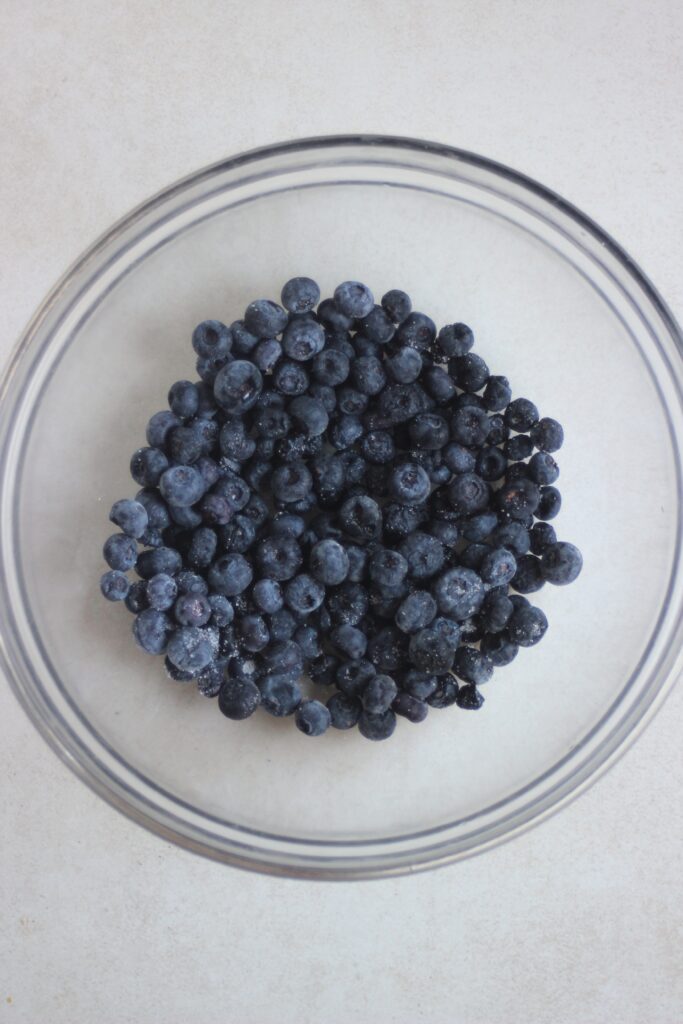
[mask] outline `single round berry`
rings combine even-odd
[[[551,455],[543,451],[535,453],[529,461],[528,468],[530,479],[540,485],[549,485],[554,483],[559,476],[559,468]]]
[[[463,685],[458,691],[456,698],[456,703],[459,708],[466,710],[477,710],[481,708],[485,699],[478,690],[475,685]]]
[[[274,674],[263,677],[258,683],[261,697],[261,703],[265,710],[275,717],[284,717],[294,714],[302,699],[301,690],[298,683],[279,674]]]
[[[232,347],[232,335],[230,329],[220,321],[208,320],[199,324],[194,330],[192,337],[192,346],[198,357],[218,359],[227,357]]]
[[[100,589],[103,596],[108,600],[113,602],[125,600],[128,598],[131,587],[130,581],[123,571],[117,570],[110,570],[103,574],[100,580]]]
[[[133,624],[133,631],[135,639],[139,646],[149,654],[161,654],[166,651],[169,639],[172,634],[173,627],[170,618],[164,613],[151,608],[147,608],[139,613],[136,617]]]
[[[295,725],[306,736],[316,737],[324,734],[332,723],[331,714],[326,705],[316,700],[308,700],[302,702],[297,708],[295,714]]]
[[[110,511],[109,519],[122,530],[124,534],[132,538],[139,539],[143,535],[149,524],[149,518],[146,508],[139,501],[128,499],[123,499],[114,503]]]
[[[325,589],[323,585],[307,574],[300,574],[286,584],[284,590],[285,604],[297,615],[307,615],[319,608],[325,598]]]
[[[409,505],[419,505],[425,501],[429,495],[431,488],[429,477],[421,466],[413,462],[404,462],[394,468],[389,479],[389,490],[391,495],[396,501]]]
[[[429,625],[435,617],[437,612],[436,602],[431,594],[426,591],[415,591],[402,601],[395,615],[395,623],[401,631],[408,634],[415,633]]]
[[[541,558],[541,568],[544,579],[555,585],[565,585],[574,581],[580,573],[583,565],[583,558],[578,548],[569,542],[558,542],[546,548]]]
[[[208,581],[210,586],[216,593],[231,597],[242,593],[252,583],[253,573],[252,566],[242,554],[233,552],[219,556],[210,568],[208,574]]]
[[[160,478],[159,487],[161,494],[169,504],[181,508],[185,508],[193,505],[200,500],[207,488],[201,473],[194,466],[178,465],[167,469]]]
[[[149,579],[146,583],[146,590],[148,606],[160,611],[165,611],[173,606],[177,596],[178,590],[176,581],[173,576],[166,573],[159,573]]]
[[[541,451],[549,453],[553,453],[561,448],[564,440],[564,432],[562,426],[555,420],[551,418],[545,417],[536,422],[531,429],[531,440],[536,447]]]
[[[157,486],[162,475],[169,465],[169,461],[163,451],[154,447],[145,447],[137,450],[131,458],[130,471],[133,479],[144,488],[152,488]]]
[[[539,420],[539,415],[537,407],[530,400],[523,398],[519,398],[512,401],[509,405],[505,413],[505,421],[509,428],[517,432],[525,433],[531,430]]]
[[[407,347],[401,349],[386,360],[385,367],[390,378],[397,383],[405,385],[410,384],[417,380],[423,368],[423,359],[419,352],[415,349]]]
[[[482,561],[479,570],[479,575],[485,584],[496,587],[507,585],[513,578],[517,570],[517,564],[514,554],[509,550],[503,547],[496,547],[491,549]]]
[[[199,409],[199,392],[197,386],[191,382],[186,380],[182,380],[174,383],[171,387],[168,394],[168,404],[173,414],[177,417],[182,420],[188,419],[196,415]]]
[[[389,738],[395,730],[396,724],[396,717],[393,711],[390,709],[381,714],[375,715],[363,710],[359,716],[358,727],[361,734],[366,738],[373,741],[381,741]]]
[[[445,550],[441,542],[435,537],[420,531],[416,531],[400,542],[398,549],[400,554],[406,559],[410,576],[417,580],[426,580],[438,573],[445,563]]]
[[[433,593],[440,611],[445,615],[458,621],[462,621],[477,613],[481,607],[485,594],[484,586],[480,577],[472,569],[460,567],[454,567],[440,576],[434,584]]]
[[[489,658],[474,647],[462,646],[456,651],[453,666],[453,671],[458,678],[464,682],[479,686],[488,682],[493,674],[493,665]]]
[[[290,313],[300,314],[311,312],[320,301],[320,289],[315,281],[307,277],[295,277],[286,282],[281,291],[281,303]]]
[[[218,696],[218,705],[222,713],[228,718],[234,720],[244,720],[254,713],[261,701],[261,692],[254,682],[242,679],[228,678],[222,683]]]
[[[343,582],[349,572],[349,557],[343,546],[334,539],[324,539],[315,544],[311,550],[309,557],[309,568],[313,577],[326,586],[336,586]]]
[[[353,319],[361,319],[369,314],[374,306],[374,299],[371,291],[367,286],[357,281],[346,281],[336,287],[334,294],[334,302],[339,311],[346,317]]]
[[[382,307],[394,323],[398,324],[405,320],[411,311],[412,307],[411,299],[404,291],[397,289],[393,289],[384,294],[381,300]]]
[[[531,605],[515,609],[506,627],[505,636],[513,643],[523,647],[530,647],[540,642],[548,628],[548,621],[543,611],[539,608]]]
[[[305,316],[295,318],[288,323],[283,335],[282,346],[285,353],[289,358],[297,362],[305,362],[312,359],[323,350],[325,343],[325,333],[323,328],[315,319]]]
[[[138,556],[138,547],[135,539],[122,533],[109,536],[103,547],[103,553],[105,560],[111,569],[126,572],[135,566]]]
[[[432,625],[413,634],[410,639],[409,652],[410,661],[418,669],[428,674],[438,674],[449,671],[453,662],[454,650],[448,639],[436,626]]]
[[[484,510],[488,506],[490,499],[490,489],[488,485],[480,476],[472,472],[465,472],[455,476],[448,488],[448,499],[453,510],[459,515],[467,515]]]
[[[350,729],[357,725],[362,709],[361,702],[355,697],[347,696],[345,693],[337,692],[327,702],[327,707],[330,714],[330,723],[333,728],[344,730]]]
[[[413,311],[402,321],[396,332],[395,338],[399,344],[411,347],[419,351],[428,351],[436,336],[436,328],[432,319],[424,313]]]
[[[427,703],[405,692],[398,694],[392,705],[392,710],[397,714],[411,722],[416,724],[422,722],[427,716],[429,709]]]
[[[219,405],[230,415],[236,416],[241,415],[253,407],[256,403],[263,386],[263,378],[259,370],[253,363],[243,360],[234,360],[226,365],[218,372],[214,384],[214,396]]]
[[[436,346],[439,353],[446,358],[463,357],[472,349],[474,342],[474,336],[472,331],[466,324],[456,323],[442,327],[437,337]]]

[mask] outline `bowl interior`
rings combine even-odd
[[[46,669],[98,744],[150,791],[158,791],[180,810],[187,804],[209,833],[220,820],[242,829],[317,842],[375,841],[439,828],[476,817],[541,779],[583,742],[621,694],[649,649],[669,591],[678,537],[678,458],[662,396],[651,372],[654,342],[621,314],[600,285],[545,237],[486,200],[485,193],[453,195],[404,182],[359,179],[283,184],[237,204],[192,216],[158,245],[146,248],[65,334],[64,349],[37,394],[16,493],[18,559],[26,605]],[[112,529],[107,519],[110,503],[137,490],[128,473],[129,455],[144,442],[146,419],[164,406],[168,387],[176,378],[195,378],[190,336],[194,323],[210,317],[230,322],[256,297],[278,297],[282,282],[296,273],[316,277],[325,296],[341,279],[360,277],[379,295],[391,287],[402,287],[439,324],[461,319],[474,327],[477,350],[493,370],[509,376],[515,394],[531,398],[565,426],[566,442],[558,456],[564,505],[555,525],[561,539],[574,541],[584,552],[585,572],[571,588],[546,588],[532,597],[547,613],[551,625],[543,643],[494,675],[481,712],[433,711],[420,728],[401,720],[391,742],[372,745],[353,730],[310,741],[286,721],[259,713],[245,723],[231,723],[191,685],[168,680],[161,659],[151,658],[133,645],[129,612],[100,600],[101,545]]]

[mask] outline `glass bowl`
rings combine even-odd
[[[501,165],[468,153],[420,141],[367,136],[312,139],[284,144],[228,159],[168,188],[119,222],[72,267],[37,312],[5,371],[0,407],[2,664],[20,701],[49,744],[83,781],[129,817],[184,847],[230,864],[275,874],[334,880],[384,876],[447,863],[499,844],[560,807],[597,777],[651,717],[681,665],[681,334],[660,296],[626,254],[594,223],[552,192]],[[236,319],[252,298],[278,295],[282,282],[298,273],[316,277],[327,295],[340,280],[359,277],[378,294],[400,286],[439,323],[461,320],[474,326],[479,351],[493,369],[565,425],[567,440],[560,456],[565,504],[555,527],[585,553],[584,573],[571,588],[545,588],[536,598],[551,619],[545,642],[493,676],[481,712],[433,711],[419,728],[401,719],[392,741],[372,745],[354,730],[311,741],[285,722],[260,713],[245,723],[230,723],[194,686],[170,682],[161,663],[134,646],[128,612],[99,598],[98,586],[110,504],[136,490],[128,474],[129,454],[144,441],[145,421],[164,404],[170,382],[194,375],[190,330],[203,318]]]

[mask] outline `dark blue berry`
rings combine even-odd
[[[356,661],[349,661],[341,664],[337,670],[336,682],[339,689],[342,693],[351,698],[359,697],[369,681],[376,673],[375,667],[367,658]]]
[[[427,394],[439,405],[444,405],[451,401],[456,392],[456,388],[455,384],[448,373],[441,366],[430,366],[425,368],[421,375],[421,381]]]
[[[127,599],[130,591],[130,581],[123,571],[115,570],[110,570],[102,575],[100,582],[100,589],[103,596],[108,600],[115,602]]]
[[[371,498],[365,495],[355,495],[345,501],[340,508],[339,519],[342,527],[352,540],[366,543],[379,538],[382,527],[382,515],[379,505]]]
[[[297,682],[288,679],[279,674],[273,674],[260,679],[258,685],[261,696],[261,704],[267,712],[276,717],[284,717],[294,714],[302,699],[301,690]]]
[[[465,620],[478,612],[483,602],[485,594],[484,586],[481,579],[472,569],[461,567],[455,567],[448,570],[437,579],[434,585],[433,592],[439,608],[442,613],[458,621]]]
[[[316,380],[323,384],[336,387],[344,383],[349,376],[350,370],[349,358],[343,352],[327,348],[312,359],[311,371]]]
[[[313,660],[308,666],[308,673],[312,681],[320,685],[330,685],[335,682],[337,670],[339,666],[339,659],[333,655],[327,653],[323,653]]]
[[[456,705],[462,709],[469,710],[477,710],[481,708],[485,699],[481,693],[477,689],[475,685],[463,685],[458,691],[456,698]]]
[[[424,365],[422,357],[416,349],[406,347],[400,349],[386,360],[385,368],[390,377],[398,384],[405,385],[416,382],[421,373]]]
[[[387,673],[392,673],[396,672],[405,666],[408,646],[407,637],[398,630],[394,625],[381,628],[370,640],[368,646],[368,657],[380,672]]]
[[[162,474],[159,484],[160,493],[170,505],[182,508],[188,507],[198,502],[205,492],[206,486],[202,475],[194,466],[178,465],[168,469]]]
[[[171,576],[166,573],[159,573],[148,580],[146,584],[146,590],[148,606],[160,611],[165,611],[172,607],[176,599],[178,591],[176,580]]]
[[[281,582],[290,579],[295,576],[304,561],[301,549],[295,537],[288,534],[278,533],[259,542],[256,552],[256,561],[261,574]]]
[[[393,318],[382,306],[375,305],[371,311],[358,322],[358,327],[368,339],[380,345],[385,345],[394,337],[395,329]]]
[[[524,433],[529,432],[539,420],[539,413],[534,403],[527,399],[523,398],[519,398],[512,401],[509,405],[504,415],[505,421],[509,428],[517,432]]]
[[[473,394],[483,388],[489,378],[489,369],[482,358],[471,352],[465,355],[451,359],[448,364],[450,373],[457,384],[463,391]]]
[[[286,463],[280,466],[273,472],[271,483],[273,495],[282,502],[293,502],[305,497],[311,491],[313,484],[311,474],[303,461],[298,460]]]
[[[218,704],[221,711],[227,718],[234,720],[243,720],[249,717],[254,712],[261,702],[261,692],[253,681],[241,679],[229,678],[222,683],[218,696]]]
[[[490,376],[484,389],[482,397],[487,410],[494,412],[498,412],[505,409],[510,402],[512,392],[507,378],[503,376]]]
[[[103,547],[103,553],[105,560],[111,569],[126,572],[135,566],[138,556],[138,548],[136,540],[130,536],[120,532],[109,537]]]
[[[342,451],[351,447],[363,434],[363,426],[361,421],[357,415],[342,415],[333,423],[329,434],[329,439],[331,443],[337,450]]]
[[[182,420],[191,418],[197,414],[199,409],[199,392],[197,386],[191,382],[186,380],[182,380],[174,383],[171,387],[168,394],[168,403],[172,413],[177,417]]]
[[[525,434],[518,434],[509,438],[504,445],[504,452],[506,457],[511,461],[519,461],[527,459],[531,454],[533,450],[533,445],[529,436]]]
[[[325,299],[319,305],[317,311],[317,316],[320,322],[326,326],[330,331],[337,332],[345,332],[352,326],[353,316],[347,316],[341,309],[333,299]]]
[[[352,319],[361,319],[369,314],[374,306],[374,300],[371,290],[365,285],[356,281],[346,281],[336,287],[334,294],[334,302],[339,311],[346,317]]]
[[[400,585],[407,575],[409,566],[407,561],[400,553],[384,548],[378,548],[371,556],[369,562],[369,572],[370,578],[375,585],[385,590],[390,590]]]
[[[169,660],[181,671],[198,675],[213,660],[214,650],[207,631],[193,626],[185,626],[175,630],[168,641],[167,652]]]
[[[322,656],[321,638],[316,624],[299,626],[296,631],[293,638],[300,648],[307,664]],[[314,621],[312,618],[307,621]]]
[[[426,698],[426,703],[431,707],[437,709],[442,709],[451,706],[456,703],[458,692],[458,685],[455,679],[449,674],[438,676],[438,684],[436,689],[430,696]]]
[[[263,385],[263,378],[257,367],[251,362],[244,360],[234,360],[223,367],[217,374],[214,385],[214,394],[217,402],[229,415],[238,416],[246,412],[255,405]]]
[[[554,483],[559,476],[559,468],[551,455],[545,452],[539,451],[534,454],[529,461],[528,466],[529,476],[531,480],[540,485],[549,485]]]
[[[446,636],[442,634],[440,630],[432,625],[412,634],[409,647],[409,654],[410,660],[415,667],[427,674],[438,674],[448,671],[453,663],[454,651]]]
[[[390,709],[379,715],[374,715],[364,711],[361,712],[358,723],[358,727],[361,734],[366,738],[373,741],[379,741],[387,739],[392,735],[395,730],[396,724],[396,717],[393,711]]]
[[[442,453],[444,461],[451,472],[455,474],[465,474],[470,473],[475,469],[476,461],[475,455],[466,447],[455,442],[451,442],[444,447]]]
[[[487,440],[490,445],[499,445],[505,442],[509,436],[509,429],[506,425],[502,416],[498,414],[489,417],[489,432]]]
[[[363,658],[366,652],[368,640],[365,634],[358,628],[349,624],[341,624],[333,629],[330,635],[330,641],[333,647],[338,654],[348,660],[359,660]]]
[[[395,324],[401,323],[410,313],[412,308],[412,304],[409,296],[404,291],[397,289],[393,289],[384,294],[381,300],[382,307]]]
[[[164,452],[157,448],[151,447],[139,448],[131,457],[130,468],[131,476],[137,483],[146,488],[156,487],[164,471],[168,468],[169,462]]]
[[[272,338],[279,334],[286,328],[288,321],[287,313],[276,303],[270,300],[260,299],[249,304],[244,315],[244,324],[248,332],[257,338]]]
[[[493,482],[499,480],[504,476],[507,465],[507,461],[505,455],[496,447],[482,447],[478,453],[475,466],[476,472],[482,479],[488,482]]]
[[[333,539],[324,539],[315,544],[309,555],[309,568],[312,576],[326,586],[336,586],[343,582],[349,571],[349,557],[343,546]]]
[[[486,655],[495,667],[503,667],[511,663],[517,655],[519,650],[518,645],[510,641],[502,631],[494,634],[486,634],[482,639],[480,646],[482,653]]]
[[[387,675],[381,674],[372,677],[364,686],[361,696],[361,702],[366,713],[374,715],[381,715],[390,708],[398,693],[398,689],[393,678]]]
[[[563,428],[557,421],[551,418],[544,417],[537,422],[531,429],[531,441],[539,450],[550,453],[557,451],[562,447],[564,436]]]
[[[412,312],[400,323],[395,335],[395,340],[401,345],[411,347],[419,351],[427,351],[431,346],[436,336],[436,328],[432,319],[424,313],[418,312]]]
[[[527,516],[533,514],[537,509],[540,499],[540,492],[538,486],[532,481],[521,476],[513,482],[507,484],[498,491],[495,496],[497,506],[507,517],[517,520],[525,520]]]
[[[574,581],[580,573],[583,565],[583,559],[580,550],[572,544],[567,542],[558,542],[546,548],[541,559],[541,568],[544,579],[555,585],[565,585]]]
[[[241,553],[231,552],[220,556],[209,569],[208,580],[210,587],[217,593],[230,597],[240,594],[250,585],[253,577],[253,570],[250,564]]]
[[[329,418],[324,405],[316,399],[309,396],[297,396],[289,403],[288,412],[297,428],[309,437],[319,436],[327,429]]]
[[[217,320],[208,320],[199,324],[194,330],[192,337],[192,347],[198,356],[204,358],[225,358],[230,353],[232,346],[232,333],[226,325]]]
[[[400,689],[421,701],[425,701],[436,691],[438,684],[438,679],[436,675],[429,675],[417,669],[411,668],[402,674],[400,682]]]
[[[409,424],[409,433],[412,444],[418,449],[432,451],[443,448],[449,440],[449,429],[446,420],[440,415],[433,413],[423,413],[415,417]]]
[[[316,737],[324,734],[331,724],[331,713],[325,705],[316,700],[308,700],[302,702],[295,711],[295,723],[298,729],[307,736]]]
[[[174,617],[180,626],[202,626],[209,622],[212,615],[212,607],[209,599],[205,594],[194,592],[179,595],[175,602],[174,609]]]
[[[220,450],[223,454],[239,462],[245,461],[253,455],[255,450],[255,441],[247,435],[245,421],[238,419],[229,419],[221,429],[219,437]]]
[[[147,608],[139,613],[136,617],[133,624],[133,631],[135,639],[139,646],[149,654],[161,654],[166,651],[169,640],[173,632],[173,627],[170,619],[165,613],[151,608]]]
[[[531,552],[535,555],[542,555],[546,549],[553,545],[557,542],[556,532],[551,524],[544,522],[537,522],[530,531]]]
[[[426,702],[418,699],[406,692],[399,693],[392,704],[392,710],[397,714],[416,724],[422,722],[427,716],[429,708]]]
[[[491,549],[482,561],[479,571],[479,575],[484,583],[495,587],[507,585],[513,578],[517,570],[517,565],[514,554],[509,550],[503,547],[497,547]]]
[[[426,402],[426,395],[418,384],[393,384],[387,386],[378,397],[378,410],[381,416],[385,418],[388,424],[394,425],[408,421],[421,412],[425,410]]]
[[[447,358],[463,357],[469,353],[474,343],[473,331],[466,325],[461,323],[445,325],[439,332],[436,345],[438,351]]]
[[[353,728],[358,722],[362,709],[362,705],[358,699],[340,692],[334,694],[327,702],[327,707],[330,714],[330,723],[333,728],[344,730]]]
[[[479,542],[483,541],[490,536],[497,526],[498,520],[496,514],[492,512],[483,512],[471,516],[465,519],[461,519],[458,523],[462,537],[469,542]]]
[[[312,359],[323,350],[325,343],[325,333],[323,327],[315,320],[307,316],[293,318],[287,326],[283,334],[282,345],[285,354],[291,359],[297,362],[305,362]]]
[[[436,616],[437,610],[436,602],[430,593],[426,591],[415,591],[402,601],[395,615],[395,623],[401,631],[408,634],[414,633],[428,626]]]
[[[448,499],[453,510],[460,515],[467,515],[484,510],[488,506],[490,499],[490,489],[487,483],[475,473],[467,472],[455,476],[448,488]]]
[[[320,607],[325,597],[325,590],[324,586],[307,574],[300,574],[286,584],[284,591],[285,603],[296,615],[308,615]]]
[[[260,615],[254,614],[248,614],[243,616],[239,619],[238,626],[238,634],[243,648],[253,653],[259,652],[265,648],[271,638],[265,621]]]
[[[454,674],[464,682],[478,686],[487,683],[493,675],[493,664],[486,654],[482,653],[474,647],[460,646],[456,652],[453,667]]]
[[[224,595],[214,594],[208,596],[211,613],[210,623],[216,627],[223,628],[231,624],[234,619],[234,609],[231,603]]]
[[[537,508],[534,514],[537,519],[545,521],[554,519],[558,515],[561,508],[561,494],[557,488],[550,486],[543,486],[540,490],[540,500]]]
[[[155,413],[150,419],[146,428],[146,438],[149,446],[153,448],[162,449],[166,447],[170,433],[176,428],[181,425],[181,420],[171,411],[166,410]]]
[[[290,313],[301,314],[311,312],[319,302],[320,292],[318,285],[313,279],[306,277],[295,277],[286,282],[281,291],[281,298],[282,304]]]
[[[398,549],[401,555],[406,559],[410,576],[418,581],[430,578],[440,571],[445,561],[445,553],[443,545],[437,538],[420,531],[416,531],[400,542]]]
[[[424,502],[429,495],[431,488],[429,477],[425,470],[419,465],[413,462],[404,462],[393,469],[389,479],[389,492],[396,501],[408,505],[418,505]]]
[[[526,554],[517,558],[517,569],[515,574],[512,579],[511,584],[513,588],[522,594],[532,593],[538,591],[543,586],[545,581],[542,573],[540,560],[532,554]]]
[[[513,643],[523,647],[530,647],[540,642],[548,628],[548,621],[543,611],[539,608],[531,606],[515,609],[506,627],[505,636]]]

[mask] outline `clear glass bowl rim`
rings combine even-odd
[[[661,706],[681,670],[681,645],[648,681],[621,719],[614,721],[621,697],[638,681],[636,670],[617,700],[595,729],[607,725],[606,733],[582,762],[576,755],[582,744],[531,784],[502,803],[500,809],[513,808],[485,826],[441,840],[435,828],[434,842],[412,850],[409,835],[377,841],[343,843],[296,840],[260,833],[235,825],[233,835],[218,837],[182,811],[190,809],[177,800],[177,808],[159,806],[135,791],[87,749],[53,704],[32,668],[15,629],[8,581],[7,532],[0,539],[0,664],[15,694],[34,725],[63,762],[94,791],[135,822],[179,846],[231,865],[268,874],[323,880],[351,880],[405,874],[450,863],[481,852],[510,839],[556,812],[595,782],[630,746]],[[181,196],[227,173],[247,166],[252,182],[278,173],[277,165],[300,155],[303,161],[362,151],[382,166],[418,167],[420,156],[439,161],[439,173],[457,178],[460,169],[470,167],[488,173],[504,189],[529,196],[537,208],[552,211],[554,218],[569,221],[595,251],[604,253],[629,285],[631,302],[640,295],[675,346],[679,358],[683,353],[683,334],[659,292],[626,252],[589,217],[546,187],[500,163],[454,147],[417,139],[377,135],[332,135],[284,142],[242,153],[195,172],[157,193],[110,228],[71,266],[41,304],[14,349],[0,381],[0,509],[3,524],[15,498],[11,454],[16,412],[24,398],[33,367],[42,358],[59,309],[69,301],[78,281],[90,278],[105,264],[118,239],[132,235],[146,219]],[[528,801],[512,807],[513,801],[573,760],[574,767]],[[667,363],[680,399],[683,388],[683,365]],[[681,507],[680,462],[678,457],[679,526]],[[669,424],[673,444],[679,456],[677,435]],[[680,577],[678,551],[673,572]],[[682,607],[676,615],[678,628],[683,620]],[[267,162],[268,173],[258,170]]]

